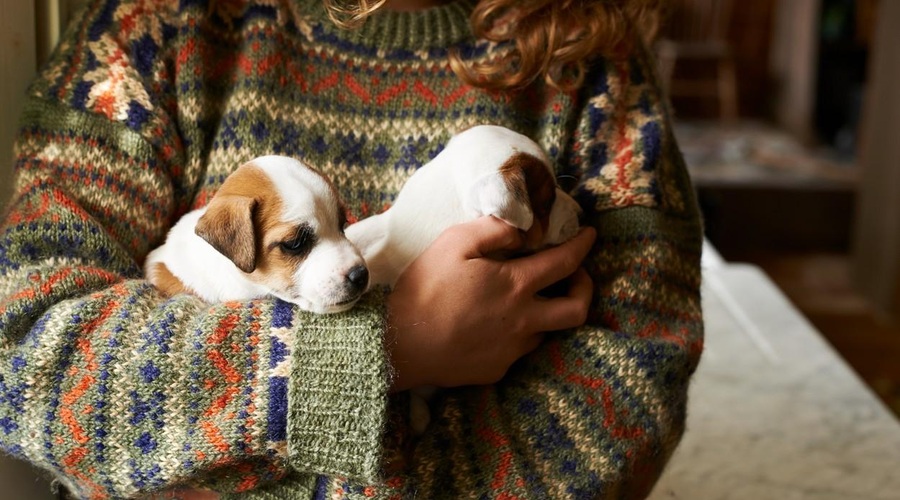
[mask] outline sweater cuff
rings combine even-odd
[[[388,363],[383,344],[384,322],[384,296],[380,293],[370,293],[349,312],[330,315],[314,315],[299,311],[295,319],[295,345],[292,351],[292,364],[288,390],[288,413],[287,417],[288,461],[293,468],[301,472],[345,476],[365,481],[376,481],[380,473],[382,440],[385,425],[389,378]]]

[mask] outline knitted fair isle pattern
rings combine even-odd
[[[51,472],[79,497],[127,496],[186,483],[263,498],[288,498],[304,491],[317,497],[454,498],[638,497],[648,492],[683,431],[686,389],[703,344],[699,284],[700,224],[692,192],[648,58],[593,64],[585,88],[567,95],[538,85],[518,93],[489,93],[462,84],[447,67],[447,47],[456,46],[467,59],[501,58],[509,47],[472,40],[466,19],[472,4],[463,0],[418,13],[381,12],[355,32],[332,27],[318,0],[182,0],[89,0],[29,93],[16,150],[16,196],[0,231],[0,440],[3,449]],[[386,398],[389,377],[383,350],[384,297],[375,293],[345,315],[313,316],[273,299],[209,305],[187,296],[165,298],[141,280],[140,263],[182,213],[207,202],[231,171],[256,155],[279,154],[302,158],[331,178],[347,203],[351,221],[386,209],[410,173],[436,155],[454,133],[481,122],[503,125],[531,136],[546,148],[566,189],[571,189],[600,235],[587,264],[596,288],[589,325],[552,336],[538,351],[521,360],[499,385],[443,391],[435,404],[432,427],[418,440],[405,432],[403,397]]]

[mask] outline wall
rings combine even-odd
[[[0,65],[4,76],[0,81],[0,205],[5,206],[11,193],[12,161],[12,143],[16,130],[17,118],[21,110],[24,92],[35,71],[36,65],[36,46],[34,9],[32,2],[10,1],[3,4],[3,14],[0,18]]]
[[[882,1],[880,5],[875,37],[875,44],[871,58],[869,82],[862,124],[860,165],[861,169],[860,198],[857,210],[854,256],[854,273],[858,286],[873,306],[886,317],[900,321],[900,145],[897,130],[900,125],[900,58],[900,31],[896,28],[900,20],[900,1]]]
[[[0,22],[0,64],[4,77],[0,81],[0,207],[5,207],[12,192],[11,182],[13,169],[12,158],[12,147],[25,92],[37,69],[53,49],[62,31],[74,12],[86,0],[3,0]]]

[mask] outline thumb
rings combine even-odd
[[[520,249],[523,241],[520,231],[513,226],[492,216],[484,216],[472,221],[457,225],[459,232],[467,237],[465,256],[469,258],[480,258],[496,252]]]

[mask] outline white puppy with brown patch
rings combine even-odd
[[[171,229],[165,244],[148,254],[144,267],[147,279],[167,294],[190,292],[209,302],[252,299],[272,295],[315,313],[334,313],[352,308],[368,286],[368,271],[358,249],[344,236],[345,212],[338,195],[328,180],[301,162],[283,156],[263,156],[243,165],[228,177],[207,206],[188,213]]]
[[[554,172],[543,149],[528,137],[503,127],[484,125],[468,129],[454,136],[434,159],[416,171],[405,184],[391,207],[386,211],[349,226],[346,231],[347,236],[362,252],[370,271],[370,286],[384,285],[393,286],[403,271],[445,230],[451,226],[488,215],[494,216],[525,232],[525,251],[533,251],[564,242],[574,237],[579,228],[580,205],[566,193],[557,187]],[[432,387],[422,387],[411,390],[410,407],[410,425],[415,434],[422,435],[430,421],[430,412],[427,401],[436,389]]]
[[[492,215],[525,232],[527,250],[535,250],[567,241],[578,232],[581,209],[574,199],[557,187],[553,170],[543,149],[528,137],[500,126],[484,125],[470,128],[454,136],[434,159],[417,170],[405,184],[390,209],[349,226],[346,231],[347,236],[361,251],[370,271],[370,286],[383,285],[393,286],[402,272],[448,227],[487,215]]]

